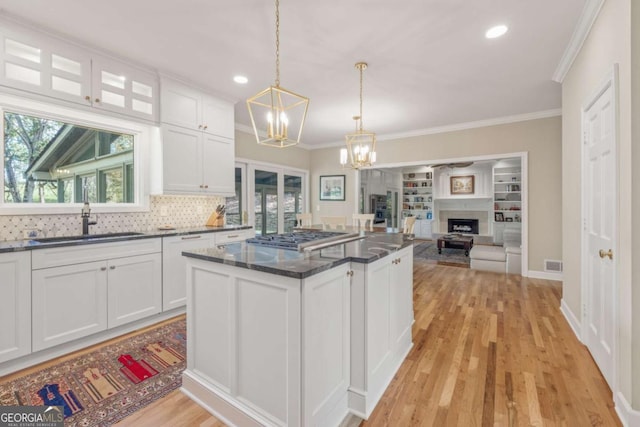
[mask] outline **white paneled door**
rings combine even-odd
[[[617,216],[617,174],[615,88],[613,74],[586,106],[583,113],[583,184],[583,214],[584,218],[583,251],[583,338],[593,357],[610,386],[614,389],[615,360],[617,325],[617,289],[616,274],[617,258],[616,250]]]

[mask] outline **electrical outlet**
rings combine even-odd
[[[160,215],[161,217],[165,217],[168,216],[168,210],[167,206],[161,206],[160,209]]]

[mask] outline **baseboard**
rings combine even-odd
[[[529,270],[527,273],[527,277],[532,278],[550,280],[559,281],[563,281],[563,274],[561,273],[557,273],[538,271]]]
[[[582,342],[581,335],[580,330],[581,332],[581,323],[579,319],[575,315],[570,308],[566,303],[564,299],[562,299],[560,309],[561,313],[563,314],[574,334],[580,342]]]
[[[636,427],[640,426],[640,411],[634,410],[621,392],[616,392],[614,396],[615,409],[624,427]]]
[[[182,375],[182,386],[180,390],[192,400],[227,425],[231,426],[254,427],[271,426],[275,424],[262,417],[245,407],[239,407],[237,403],[229,400],[223,394],[201,381],[191,372],[187,368]]]

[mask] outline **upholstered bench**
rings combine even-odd
[[[521,232],[520,227],[516,228],[508,228],[503,231],[503,246],[491,246],[477,245],[472,248],[469,255],[471,259],[470,268],[475,269],[502,273],[517,274],[521,274],[521,262],[522,258],[521,241]]]
[[[471,260],[470,264],[470,268],[473,269],[502,273],[506,273],[506,260],[507,258],[505,248],[501,246],[495,246],[475,245],[471,250],[469,255]]]
[[[521,260],[522,256],[522,251],[520,246],[505,246],[504,248],[506,256],[506,272],[510,274],[522,274]]]

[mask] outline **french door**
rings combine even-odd
[[[304,212],[308,210],[306,199],[306,172],[297,171],[262,165],[249,165],[249,182],[251,186],[248,193],[253,195],[249,202],[256,234],[263,235],[291,232],[295,226],[296,214]]]

